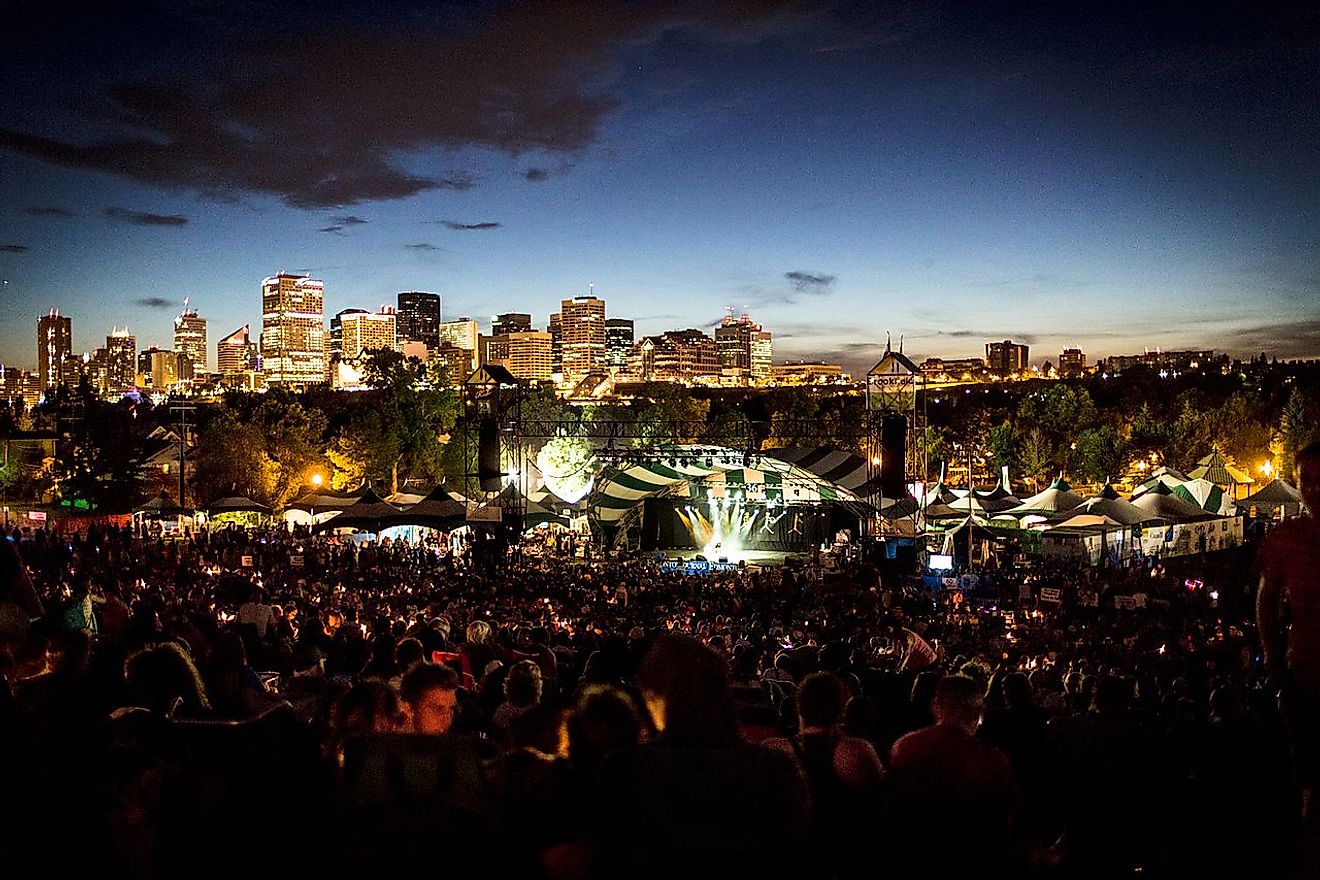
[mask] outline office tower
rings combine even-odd
[[[340,311],[330,319],[328,336],[329,340],[329,351],[332,359],[341,358],[343,351],[343,322],[346,317],[361,314],[368,314],[367,310],[356,308],[349,308]]]
[[[466,379],[468,374],[477,367],[479,342],[480,335],[478,322],[465,316],[449,322],[442,322],[439,327],[439,339],[440,347],[454,347],[468,352],[468,367],[459,381]],[[451,355],[450,362],[455,362]]]
[[[38,372],[41,389],[45,389],[62,384],[62,371],[66,356],[71,353],[71,318],[59,315],[58,309],[52,309],[48,315],[39,317],[37,326]]]
[[[397,294],[396,330],[397,342],[400,347],[407,343],[421,343],[427,346],[428,350],[433,350],[439,346],[439,327],[442,322],[442,301],[439,294],[429,292],[411,291]]]
[[[1024,344],[1016,344],[1007,339],[1002,342],[990,342],[985,344],[987,368],[991,374],[1005,377],[1027,369],[1028,365],[1029,347]]]
[[[769,379],[771,372],[772,348],[772,334],[745,314],[736,319],[729,313],[714,333],[722,370],[728,375],[755,382]]]
[[[629,372],[638,377],[650,381],[684,382],[721,375],[720,356],[715,340],[698,329],[667,331],[657,336],[647,336],[637,343],[630,355]]]
[[[180,353],[170,350],[164,350],[153,347],[142,351],[138,358],[138,369],[143,379],[143,384],[155,391],[166,391],[179,382]]]
[[[558,311],[549,315],[547,329],[552,338],[552,372],[556,374],[562,374],[562,328],[561,315]]]
[[[503,335],[518,332],[529,332],[533,330],[531,322],[531,314],[513,312],[492,316],[491,323],[492,328],[491,336]]]
[[[396,314],[391,310],[374,313],[358,310],[351,310],[337,314],[335,319],[340,322],[339,358],[345,361],[357,361],[369,352],[382,349],[393,350],[396,345]]]
[[[217,368],[222,376],[230,379],[240,377],[246,372],[254,372],[260,369],[256,343],[250,340],[250,325],[245,324],[217,342]]]
[[[273,385],[303,386],[325,382],[326,374],[325,356],[324,291],[323,282],[304,275],[281,272],[262,281],[263,323],[261,337],[262,364],[267,383]]]
[[[552,377],[552,337],[548,332],[538,331],[507,333],[507,360],[504,365],[515,378],[536,382],[549,381]]]
[[[471,351],[453,345],[442,339],[439,346],[431,353],[430,363],[443,369],[446,383],[451,386],[460,386],[469,376],[473,369],[472,363],[473,355]]]
[[[1058,364],[1058,373],[1061,377],[1068,378],[1082,376],[1086,370],[1086,356],[1080,348],[1068,348],[1061,351]]]
[[[605,301],[591,294],[561,301],[560,316],[562,373],[565,382],[575,383],[593,372],[605,369]]]
[[[135,338],[126,329],[112,328],[111,332],[106,338],[106,389],[113,392],[123,392],[133,387],[137,373],[136,366],[137,351]]]
[[[605,322],[606,365],[615,370],[620,370],[626,367],[629,353],[634,345],[634,323],[632,319],[618,318],[608,318]]]
[[[207,371],[207,331],[206,319],[199,316],[196,310],[188,308],[185,300],[185,308],[174,320],[174,350],[180,354],[180,379],[204,378]]]

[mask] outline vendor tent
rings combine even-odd
[[[1198,466],[1189,472],[1189,477],[1193,479],[1203,479],[1230,490],[1236,498],[1238,487],[1249,485],[1255,482],[1246,472],[1234,466],[1232,462],[1216,450],[1198,462]]]
[[[1121,525],[1132,525],[1153,520],[1158,517],[1121,498],[1111,485],[1106,485],[1096,496],[1084,502],[1072,511],[1073,514],[1091,514],[1106,517]]]
[[[186,509],[175,504],[168,494],[162,493],[134,509],[134,513],[150,518],[167,518],[185,515],[189,513]]]
[[[1043,491],[1022,501],[1019,505],[1004,512],[1016,514],[1043,513],[1041,514],[1056,513],[1071,510],[1082,504],[1084,500],[1082,496],[1072,491],[1068,483],[1060,478]]]
[[[207,506],[206,510],[209,515],[213,516],[225,513],[240,513],[247,512],[265,514],[271,514],[271,507],[244,496],[231,496],[216,500]]]
[[[461,497],[451,492],[442,485],[437,485],[433,490],[416,503],[401,511],[395,509],[382,517],[382,527],[403,526],[420,526],[441,530],[453,529],[466,523],[467,504]]]
[[[1161,483],[1136,498],[1131,504],[1151,515],[1171,523],[1199,521],[1216,518],[1216,515],[1203,509],[1198,505],[1188,501],[1176,494],[1175,490]]]
[[[373,490],[368,489],[355,503],[343,509],[338,516],[314,526],[315,531],[323,531],[347,527],[375,533],[392,524],[385,520],[399,512],[397,508],[381,499]]]
[[[1303,504],[1300,492],[1295,488],[1282,480],[1276,478],[1251,495],[1236,503],[1240,512],[1248,513],[1255,507],[1257,516],[1274,517],[1281,512],[1284,517],[1296,516],[1300,514]]]
[[[1173,489],[1175,495],[1200,507],[1205,510],[1218,515],[1228,514],[1232,507],[1231,500],[1220,486],[1204,479],[1193,479]]]
[[[357,490],[350,493],[318,492],[310,492],[289,503],[288,508],[308,512],[315,511],[318,515],[328,511],[342,511],[351,506],[364,496],[363,490]]]

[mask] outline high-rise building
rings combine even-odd
[[[350,313],[342,312],[335,316],[340,322],[340,340],[339,353],[341,360],[354,361],[361,359],[367,352],[383,349],[393,350],[396,345],[396,314],[391,310],[383,310],[379,314],[354,310]]]
[[[456,320],[441,323],[439,329],[440,345],[458,348],[468,352],[469,365],[460,380],[466,379],[468,374],[477,367],[479,342],[479,329],[478,322],[467,317],[461,317]],[[458,362],[449,355],[451,365]]]
[[[322,383],[326,380],[324,305],[324,282],[306,276],[281,272],[262,281],[263,321],[261,339],[262,364],[267,383],[274,385],[303,386]]]
[[[123,392],[133,387],[136,375],[136,340],[126,329],[112,328],[111,332],[106,338],[106,389],[112,392]]]
[[[562,373],[565,382],[575,383],[590,374],[605,369],[605,301],[591,294],[561,301],[560,321],[562,344]]]
[[[343,348],[343,322],[346,317],[359,314],[368,314],[367,310],[356,308],[349,308],[340,311],[330,319],[328,335],[330,356],[332,360],[342,358]]]
[[[985,344],[987,368],[991,374],[1004,377],[1026,370],[1029,365],[1029,346],[1024,344],[1016,344],[1007,339],[1001,342],[989,342]]]
[[[222,376],[231,380],[242,376],[245,372],[258,372],[259,366],[256,343],[250,339],[250,325],[245,324],[217,342],[217,368]]]
[[[552,338],[552,372],[556,374],[562,374],[563,367],[562,350],[562,323],[560,311],[548,315],[547,329]]]
[[[1086,356],[1080,348],[1066,348],[1060,352],[1058,366],[1058,373],[1061,377],[1068,378],[1078,377],[1084,374],[1086,370]]]
[[[442,339],[439,347],[431,353],[431,365],[442,367],[447,385],[454,386],[461,385],[472,372],[472,352],[446,342]]]
[[[769,380],[771,373],[772,349],[772,334],[745,314],[736,319],[729,313],[714,333],[722,370],[727,374],[742,380],[758,381]]]
[[[174,350],[180,354],[180,379],[191,379],[204,377],[207,371],[207,328],[206,319],[199,316],[195,309],[188,308],[185,300],[185,309],[174,319]]]
[[[533,330],[531,322],[531,315],[526,313],[515,313],[511,312],[493,316],[491,320],[492,331],[491,335],[496,336],[519,332],[529,332]]]
[[[179,382],[179,368],[182,358],[179,352],[151,347],[140,353],[138,359],[138,370],[143,380],[143,384],[155,391],[166,391]]]
[[[645,336],[634,347],[630,355],[629,372],[640,379],[651,381],[684,382],[721,375],[720,358],[715,340],[698,329],[667,331],[657,336]]]
[[[65,359],[71,352],[71,318],[60,315],[57,309],[52,309],[48,315],[39,317],[37,325],[38,373],[41,389],[45,389],[62,384],[63,380],[62,372]]]
[[[515,378],[536,382],[549,381],[552,377],[552,338],[548,332],[538,331],[507,333],[508,346],[506,367]]]
[[[622,318],[608,318],[605,322],[605,364],[613,369],[620,370],[626,368],[629,354],[635,342],[633,320]]]
[[[399,346],[412,342],[425,344],[429,350],[433,350],[440,345],[439,329],[442,319],[442,301],[439,294],[419,291],[401,292],[397,295],[397,314],[396,333]]]

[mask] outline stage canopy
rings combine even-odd
[[[684,497],[705,502],[726,499],[781,505],[830,502],[862,504],[856,494],[803,468],[765,454],[755,453],[743,456],[730,450],[727,456],[699,457],[696,450],[709,448],[680,446],[656,451],[653,459],[601,475],[590,504],[604,526],[614,526],[646,498],[659,495]],[[732,461],[742,461],[745,466],[740,466]]]
[[[801,468],[860,497],[868,497],[879,492],[879,478],[870,479],[868,463],[865,457],[856,453],[828,447],[786,447],[766,450],[766,454],[778,460]]]

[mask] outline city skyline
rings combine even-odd
[[[460,5],[422,13],[405,4],[328,3],[311,19],[294,5],[259,3],[244,12],[191,6],[140,16],[114,9],[56,20],[32,10],[5,10],[0,68],[15,87],[0,97],[0,309],[0,362],[35,368],[31,329],[52,307],[73,319],[74,351],[92,350],[112,325],[129,325],[141,347],[170,345],[172,319],[185,297],[218,329],[259,325],[254,289],[280,267],[325,280],[325,314],[394,302],[399,291],[436,291],[448,316],[530,311],[543,328],[557,303],[594,285],[614,316],[633,318],[638,338],[692,326],[711,333],[729,305],[775,330],[775,360],[819,358],[862,369],[879,358],[887,331],[915,358],[978,356],[987,340],[1015,339],[1042,353],[1081,347],[1092,359],[1154,347],[1320,356],[1320,212],[1315,15],[1287,4],[1121,11],[1102,5],[991,4],[977,9],[818,3],[653,4],[643,9],[595,0],[567,18],[554,3]],[[323,57],[336,72],[334,91],[308,75]],[[293,35],[286,54],[254,65],[264,46]],[[76,63],[50,58],[47,45],[63,45]],[[386,65],[406,40],[410,64]]]

